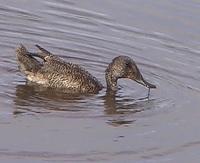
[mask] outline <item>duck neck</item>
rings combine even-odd
[[[107,91],[116,91],[117,89],[117,79],[113,74],[112,68],[109,66],[106,70],[105,76],[107,85]]]

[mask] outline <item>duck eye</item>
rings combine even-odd
[[[130,68],[131,66],[132,65],[128,62],[125,63],[126,67],[126,68]]]

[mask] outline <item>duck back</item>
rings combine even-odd
[[[26,50],[24,46],[21,45],[16,51],[17,52],[17,56],[18,62],[21,72],[23,72],[26,76],[28,80],[33,82],[36,83],[41,84],[46,87],[56,88],[64,90],[69,93],[98,93],[103,87],[101,83],[93,76],[87,71],[81,67],[79,65],[66,62],[58,57],[52,54],[46,50],[37,45],[37,47],[42,51],[39,53],[31,53]],[[40,57],[44,61],[41,63],[32,56]]]
[[[103,88],[102,84],[93,76],[87,71],[78,65],[76,64],[68,63],[63,61],[53,60],[53,59],[46,62],[44,64],[38,72],[38,73],[43,74],[44,78],[49,80],[48,81],[49,87],[62,88],[68,89],[68,90],[73,92],[92,93],[96,93]]]

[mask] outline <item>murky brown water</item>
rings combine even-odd
[[[0,7],[0,71],[1,75],[0,82],[0,161],[5,163],[50,162],[132,162],[144,163],[167,162],[199,162],[200,158],[200,70],[200,2],[196,0],[170,0],[166,1],[128,0],[121,1],[95,0],[65,0],[23,1],[1,0]],[[24,43],[31,51],[36,50],[34,44],[39,44],[62,57],[67,61],[80,64],[98,78],[105,85],[104,72],[109,62],[118,55],[126,55],[132,57],[137,63],[144,77],[157,85],[158,89],[152,90],[150,100],[143,99],[147,94],[147,89],[129,80],[120,80],[119,84],[121,88],[115,96],[106,95],[105,88],[97,95],[85,97],[69,97],[64,94],[40,90],[39,88],[27,85],[24,76],[18,71],[15,54],[15,49],[19,43]]]

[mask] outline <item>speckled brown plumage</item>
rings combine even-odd
[[[108,66],[105,72],[106,73],[105,76],[107,84],[107,89],[114,90],[118,89],[117,88],[117,80],[121,78],[127,78],[135,81],[149,88],[156,88],[156,86],[150,83],[145,80],[144,79],[138,68],[136,64],[130,57],[126,56],[119,56],[115,58],[114,58],[110,64]]]
[[[98,93],[104,86],[93,76],[87,71],[79,66],[79,65],[66,62],[65,61],[49,52],[38,45],[35,46],[40,49],[40,53],[32,53],[28,52],[26,48],[21,44],[16,50],[16,54],[19,66],[20,71],[26,75],[27,79],[31,81],[42,85],[46,87],[66,89],[68,93]],[[117,86],[117,80],[120,78],[128,78],[136,81],[137,82],[150,88],[155,88],[155,86],[145,81],[142,76],[134,61],[130,58],[126,56],[119,56],[114,59],[108,66],[105,77],[106,77],[107,87],[108,90],[116,90]],[[43,61],[42,63],[35,59],[35,57],[40,57]]]
[[[63,88],[72,93],[96,93],[103,88],[102,84],[94,77],[88,72],[82,68],[78,65],[70,63],[68,63],[54,55],[51,54],[44,50],[45,49],[40,48],[41,52],[33,54],[29,53],[23,45],[16,49],[17,57],[20,69],[26,75],[28,80],[35,82],[39,84],[43,84],[46,87],[59,88]],[[34,58],[33,59],[33,55],[34,55],[43,59],[44,60],[42,64]]]

